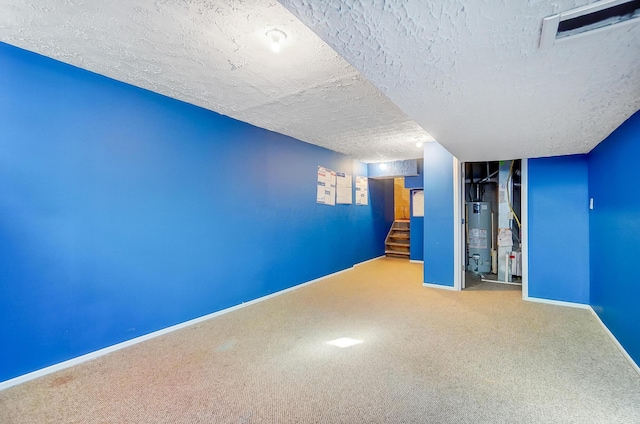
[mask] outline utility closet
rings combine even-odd
[[[465,234],[466,256],[465,269],[484,281],[499,283],[520,284],[522,275],[521,264],[521,160],[516,160],[509,161],[477,162],[465,163],[465,217],[466,229]]]

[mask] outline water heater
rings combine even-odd
[[[468,264],[467,269],[476,273],[487,273],[491,271],[491,227],[491,210],[490,203],[486,202],[467,202],[468,238],[467,242],[468,248]]]

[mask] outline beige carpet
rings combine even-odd
[[[70,369],[0,392],[0,423],[12,423],[494,423],[640,423],[640,378],[588,311],[521,301],[519,291],[479,291],[457,292],[426,288],[421,285],[421,266],[401,260],[381,259],[287,294],[117,352]],[[338,348],[324,343],[340,337],[360,339],[363,343],[347,348]]]

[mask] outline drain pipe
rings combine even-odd
[[[505,283],[509,283],[510,269],[510,260],[511,252],[507,252],[505,256],[506,256],[505,269],[504,281]]]

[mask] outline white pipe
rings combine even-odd
[[[496,241],[495,230],[493,222],[493,211],[491,211],[491,250],[496,250]]]
[[[493,274],[497,274],[497,252],[494,250],[492,250],[491,253],[491,269]]]
[[[509,268],[510,256],[510,252],[508,252],[506,253],[505,272],[505,278],[504,282],[507,283],[509,282]]]

